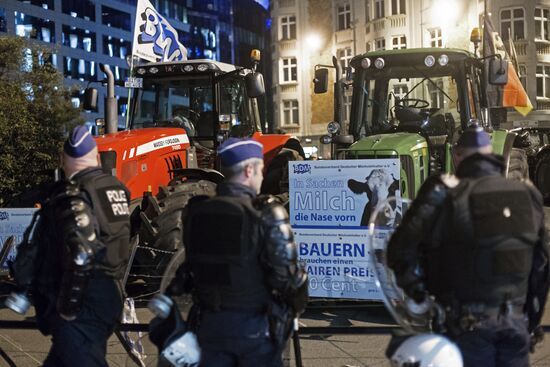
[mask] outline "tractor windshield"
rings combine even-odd
[[[214,139],[216,134],[221,131],[233,136],[252,135],[255,118],[252,105],[247,97],[243,80],[237,76],[222,78],[216,83],[210,75],[195,76],[189,76],[179,79],[172,78],[144,79],[142,89],[136,89],[132,101],[131,128],[136,129],[152,127],[179,127],[185,129],[189,136],[198,140]],[[213,92],[213,88],[217,89],[218,93]]]
[[[357,135],[369,135],[379,133],[401,131],[416,132],[427,128],[429,135],[444,135],[453,131],[460,126],[461,118],[461,107],[464,103],[460,86],[461,80],[457,80],[457,75],[463,75],[450,65],[448,67],[431,70],[410,65],[393,67],[386,70],[376,70],[370,69],[363,71],[359,79],[354,82],[354,106],[351,130]],[[469,86],[466,92],[467,98],[473,100],[465,104],[475,110],[468,112],[468,116],[476,117],[478,104],[473,101],[478,99],[478,91],[471,87],[476,84],[466,80],[465,84]]]

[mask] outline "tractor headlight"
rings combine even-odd
[[[445,54],[439,55],[438,62],[440,66],[444,66],[448,64],[449,60],[449,57]]]
[[[197,66],[197,70],[201,72],[207,71],[209,68],[208,64],[200,64]]]
[[[434,66],[435,62],[435,57],[432,55],[428,55],[427,57],[426,55],[424,62],[425,66],[430,67]]]
[[[364,58],[366,59],[361,60],[361,66],[364,70],[365,69],[369,68],[371,64],[371,60],[368,58]]]
[[[378,58],[374,61],[374,65],[377,69],[381,69],[384,68],[385,64],[385,62],[383,58]]]
[[[338,122],[332,121],[334,122],[330,122],[327,127],[327,130],[329,134],[337,134],[340,130],[340,125]]]
[[[184,66],[183,69],[186,72],[192,72],[194,69],[193,65],[188,64]]]

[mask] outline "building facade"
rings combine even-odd
[[[127,59],[131,54],[137,0],[0,0],[0,36],[5,35],[25,37],[51,48],[53,64],[65,75],[65,83],[82,91],[89,84],[103,80],[104,76],[97,66],[101,63],[110,65],[116,80],[121,86],[131,71]],[[245,66],[250,62],[242,50],[254,48],[268,49],[265,36],[269,12],[254,0],[149,0],[177,31],[180,42],[187,48],[189,59],[206,58]],[[118,85],[115,91],[119,104],[119,126],[125,127],[128,90]],[[103,115],[104,88],[96,84],[99,91],[99,111],[83,113],[85,120],[91,122]],[[81,95],[74,95],[73,105],[80,105]],[[245,8],[247,16],[237,15]]]
[[[482,0],[459,1],[454,0],[273,0],[271,10],[273,25],[271,33],[272,43],[274,118],[279,129],[315,140],[326,131],[326,124],[333,119],[333,104],[332,89],[327,94],[313,95],[313,81],[315,65],[332,65],[332,56],[336,57],[343,67],[347,67],[353,56],[376,50],[425,47],[451,47],[474,51],[474,47],[469,41],[471,29],[478,26],[485,7]],[[513,111],[509,112],[510,127],[531,124],[550,124],[550,5],[550,1],[530,0],[522,2],[515,0],[488,1],[487,8],[504,41],[508,39],[509,29],[518,56],[520,77],[535,108],[526,118]],[[350,96],[345,94],[346,116],[349,116]]]

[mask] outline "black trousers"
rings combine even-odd
[[[458,334],[454,336],[450,336],[462,352],[464,363],[464,367],[529,367],[529,344],[530,340],[527,328],[527,322],[523,315],[508,315],[483,320],[479,322],[474,330]]]
[[[107,341],[112,334],[116,325],[119,322],[123,307],[120,292],[112,279],[92,279],[88,287],[83,307],[74,321],[66,321],[56,314],[50,317],[50,330],[52,337],[52,346],[44,363],[44,367],[108,367],[105,357],[106,353]]]

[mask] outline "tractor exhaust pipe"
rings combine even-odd
[[[117,100],[115,94],[114,77],[109,65],[104,64],[100,64],[101,71],[105,73],[107,77],[107,96],[105,99],[105,128],[107,134],[114,133],[118,132],[118,111]]]

